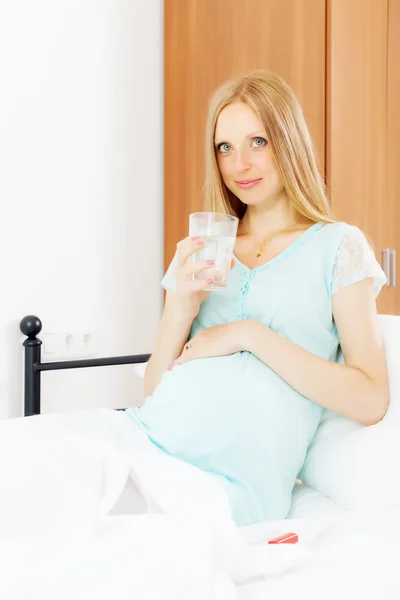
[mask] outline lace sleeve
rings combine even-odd
[[[332,275],[332,296],[342,288],[367,278],[373,278],[374,282],[375,296],[378,295],[382,287],[386,282],[386,277],[365,237],[358,228],[353,228],[352,232],[345,235],[340,244],[337,252]]]

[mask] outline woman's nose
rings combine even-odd
[[[250,159],[248,152],[241,150],[243,151],[237,151],[235,163],[235,167],[238,172],[242,172],[250,169],[251,168],[251,164]]]

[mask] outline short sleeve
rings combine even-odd
[[[358,282],[367,278],[373,278],[376,297],[378,295],[382,287],[387,281],[385,274],[375,257],[374,253],[365,236],[357,227],[353,227],[350,232],[346,233],[342,239],[339,245],[336,256],[332,276],[332,296],[342,288]]]
[[[177,266],[177,259],[176,254],[170,264],[162,280],[161,281],[161,285],[164,289],[172,291],[176,291],[176,278],[175,274]]]

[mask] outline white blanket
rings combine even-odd
[[[236,598],[235,582],[246,580],[254,574],[282,570],[301,559],[303,554],[300,548],[274,562],[254,549],[257,561],[252,560],[253,550],[241,541],[231,517],[227,496],[216,481],[194,467],[160,453],[128,416],[111,410],[96,410],[44,416],[0,422],[0,481],[2,492],[0,496],[0,597],[4,600],[44,600],[121,598],[188,600]],[[113,515],[112,510],[131,478],[148,501],[148,513],[128,516]]]
[[[233,524],[226,494],[216,481],[194,467],[158,452],[128,416],[111,410],[81,411],[0,422],[0,599],[5,600],[102,600],[108,598],[150,600],[235,600],[245,585],[258,576],[267,577],[268,591],[284,590],[284,581],[294,582],[299,573],[309,573],[308,586],[315,578],[315,566],[323,572],[344,554],[341,539],[347,539],[345,554],[354,556],[355,549],[365,549],[368,530],[363,519],[346,521],[335,516],[300,519],[239,530]],[[130,487],[140,491],[147,504],[147,513],[121,515],[121,502]],[[270,536],[293,529],[300,533],[301,543],[293,546],[274,546],[248,542],[253,539],[264,541]],[[349,548],[349,534],[352,526],[362,532]],[[134,513],[139,507],[127,494],[127,512]]]

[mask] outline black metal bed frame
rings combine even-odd
[[[149,358],[151,354],[145,354],[75,360],[52,362],[41,362],[41,348],[42,342],[37,336],[42,329],[42,324],[39,318],[33,315],[28,315],[23,318],[20,323],[20,330],[27,338],[23,343],[25,350],[24,383],[24,416],[31,416],[40,414],[41,402],[41,372],[68,369],[134,364],[145,363]]]

